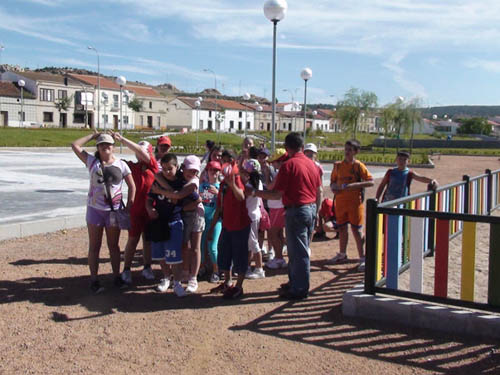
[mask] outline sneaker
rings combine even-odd
[[[365,257],[361,257],[360,259],[360,263],[357,269],[359,271],[365,271]]]
[[[151,267],[147,267],[149,268],[144,268],[142,271],[142,275],[146,280],[150,280],[150,281],[155,279],[155,276],[153,271]]]
[[[335,256],[327,261],[327,264],[339,264],[346,263],[348,260],[347,255],[343,253],[337,253],[336,256]]]
[[[284,245],[283,247],[282,254],[285,255],[287,254],[287,245]]]
[[[198,287],[198,283],[195,277],[189,279],[188,284],[185,290],[185,292],[190,293],[194,293],[197,291]]]
[[[266,255],[268,252],[268,251],[267,247],[264,243],[261,249],[261,251],[262,255]]]
[[[246,277],[246,278],[251,279],[261,279],[265,278],[265,271],[261,268],[254,268],[256,269],[249,274],[247,272]]]
[[[156,286],[155,290],[158,292],[162,292],[163,293],[167,291],[170,285],[170,279],[168,278],[163,278],[159,281],[161,282]]]
[[[121,279],[124,283],[129,285],[132,284],[132,279],[131,272],[130,270],[126,270],[121,273]]]
[[[96,280],[91,282],[90,287],[91,291],[95,294],[99,294],[103,292],[104,290],[104,289],[101,285],[99,281],[100,280]]]
[[[218,283],[220,280],[220,278],[218,274],[214,272],[211,276],[209,280],[210,283]]]
[[[176,282],[173,288],[174,293],[179,297],[185,297],[187,294],[185,289],[183,288],[181,283],[180,282]]]
[[[243,288],[241,288],[234,286],[236,287],[230,287],[224,292],[223,297],[225,299],[237,299],[242,297],[243,295]]]
[[[271,248],[268,254],[268,259],[271,260],[275,258],[275,253],[273,248]]]
[[[266,267],[270,269],[275,269],[286,268],[287,266],[287,262],[283,259],[274,258],[266,263]]]
[[[252,267],[248,267],[247,272],[246,270],[245,278],[249,278],[249,277],[253,272],[251,268]]]

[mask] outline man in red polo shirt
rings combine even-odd
[[[320,174],[314,162],[305,156],[303,152],[303,139],[299,133],[293,132],[287,135],[285,139],[285,145],[289,158],[281,167],[276,178],[274,189],[270,191],[255,191],[254,194],[265,199],[282,199],[286,212],[286,237],[289,260],[288,269],[289,283],[283,284],[279,293],[280,297],[288,299],[302,299],[307,297],[309,292],[310,262],[309,245],[312,235],[319,205],[321,201],[322,191],[322,184]]]

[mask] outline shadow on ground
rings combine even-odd
[[[367,358],[420,368],[437,373],[454,374],[500,374],[500,349],[497,343],[486,343],[473,338],[465,339],[423,330],[397,326],[392,326],[374,321],[349,319],[343,317],[341,309],[342,297],[345,291],[363,282],[363,275],[353,269],[345,270],[334,270],[334,278],[313,290],[307,300],[289,302],[242,326],[234,326],[231,330],[247,330],[257,333],[317,346]],[[318,261],[315,266],[322,268],[328,267]]]

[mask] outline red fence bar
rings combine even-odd
[[[434,295],[440,297],[447,297],[448,269],[449,240],[449,220],[442,220],[438,219],[436,222],[436,237],[435,260],[435,282]]]

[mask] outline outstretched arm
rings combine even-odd
[[[100,133],[95,132],[93,133],[85,136],[78,139],[74,141],[71,145],[73,151],[80,160],[85,164],[87,163],[87,157],[88,153],[83,149],[83,146],[90,141],[97,138],[100,134]]]
[[[120,142],[136,154],[139,160],[145,162],[143,163],[149,164],[150,162],[150,155],[140,146],[134,142],[124,137],[117,132],[114,132],[110,131],[110,133],[117,142]]]
[[[419,174],[415,172],[411,172],[413,173],[413,178],[418,181],[424,183],[431,184],[433,189],[436,189],[438,186],[438,182],[434,179],[429,178]]]

